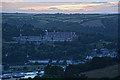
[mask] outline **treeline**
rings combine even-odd
[[[23,43],[3,43],[2,53],[3,63],[16,64],[23,64],[29,60],[32,59],[32,60],[36,59],[40,60],[47,59],[62,59],[66,60],[68,59],[77,60],[81,60],[85,58],[91,51],[92,49],[97,48],[93,45],[89,44],[83,44],[82,42],[78,41],[75,41],[71,42],[57,42],[53,44],[45,44],[37,45],[33,43],[26,42],[25,44]],[[106,46],[110,48],[111,49],[112,49],[116,47],[116,48],[118,47],[114,45],[116,44],[110,44]]]
[[[58,42],[54,44],[47,44],[35,45],[34,43],[30,43],[26,42],[25,44],[17,43],[5,43],[4,42],[2,51],[3,53],[2,57],[3,59],[3,63],[16,64],[21,63],[25,64],[24,63],[31,59],[33,60],[36,59],[40,60],[47,59],[72,59],[74,60],[79,59],[77,60],[81,59],[87,55],[85,54],[87,50],[87,48],[91,47],[87,45],[80,45],[80,43],[70,42],[72,43],[68,42],[62,42],[64,43]],[[28,55],[29,57],[26,56]]]
[[[15,25],[11,25],[6,23],[4,24],[2,24],[2,37],[3,41],[12,41],[12,37],[16,37],[20,36],[21,33],[23,36],[35,36],[44,35],[45,34],[45,30],[44,32],[41,28],[37,28],[31,25],[24,24],[23,26],[19,27]]]
[[[16,65],[19,64],[23,64],[29,60],[34,60],[38,59],[36,60],[52,59],[55,60],[53,59],[58,59],[58,60],[62,59],[67,60],[67,59],[78,60],[83,60],[95,47],[94,45],[86,44],[88,45],[84,44],[80,43],[82,42],[76,41],[74,42],[57,42],[53,44],[45,44],[37,45],[33,43],[26,42],[25,44],[19,43],[3,43],[2,53],[3,63],[16,64]],[[112,44],[108,45],[107,44],[107,48],[109,46],[111,50],[112,49],[115,48],[115,44]],[[117,46],[116,47],[117,49]]]

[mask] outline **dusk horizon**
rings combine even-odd
[[[60,3],[56,2],[49,2],[51,3],[43,2],[2,2],[2,6],[1,4],[0,9],[2,9],[2,11],[0,11],[2,13],[50,13],[48,14],[61,13],[70,14],[83,13],[87,14],[87,13],[91,14],[92,13],[103,13],[101,14],[108,13],[118,13],[119,6],[117,5],[119,5],[118,2],[58,2]]]

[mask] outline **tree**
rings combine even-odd
[[[59,77],[63,77],[64,71],[65,70],[61,67],[59,66],[55,66],[47,65],[49,66],[45,67],[45,75],[49,76],[50,77],[58,76]]]
[[[33,64],[38,65],[39,65],[39,63],[37,61]]]

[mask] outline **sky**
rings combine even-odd
[[[10,1],[25,2],[118,2],[120,0],[2,0],[3,2],[7,1],[5,2]]]
[[[104,1],[100,0],[73,0],[75,1],[71,0],[59,0],[59,3],[58,0],[28,0],[30,1],[26,0],[4,0],[3,2],[2,0],[2,5],[0,5],[0,8],[3,10],[0,12],[9,13],[17,13],[15,12],[20,13],[67,13],[65,14],[69,13],[67,14],[72,13],[118,13],[118,0],[102,0]]]

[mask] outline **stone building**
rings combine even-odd
[[[21,33],[19,37],[13,37],[13,40],[27,42],[25,41],[32,42],[54,42],[58,41],[62,42],[67,41],[72,41],[78,38],[78,37],[75,32],[54,32],[56,31],[52,32],[48,32],[46,29],[46,34],[42,36],[43,35],[37,36],[22,36],[22,35]]]

